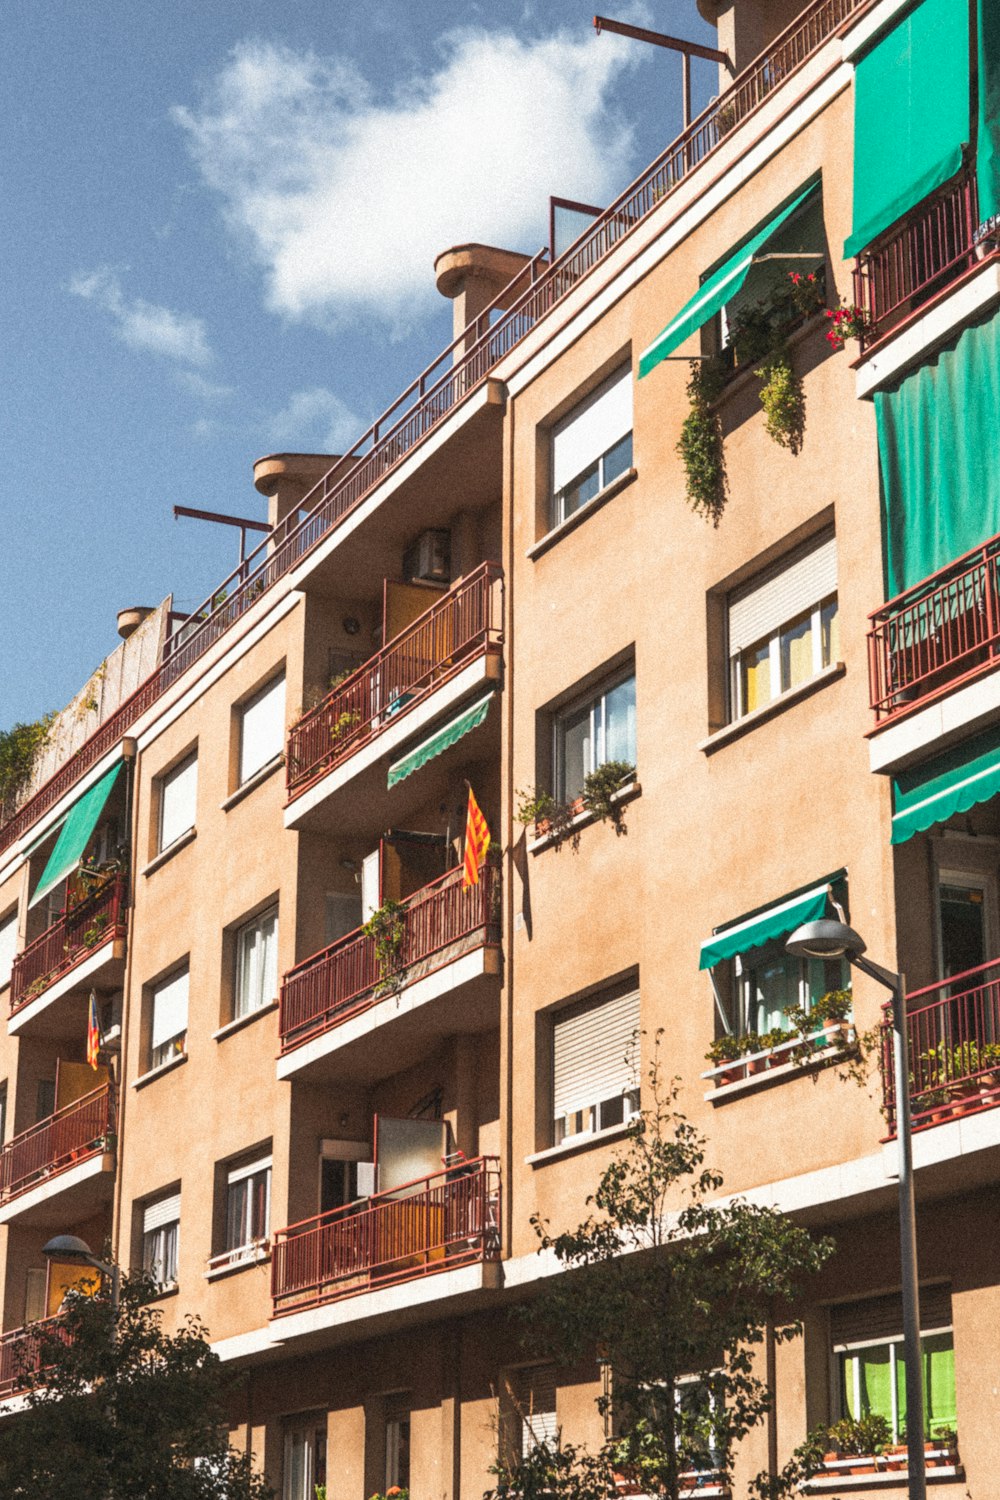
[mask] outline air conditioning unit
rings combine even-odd
[[[451,576],[450,555],[450,532],[446,529],[428,529],[421,533],[405,551],[403,557],[403,573],[405,581],[412,583],[424,583],[432,585],[448,584]]]

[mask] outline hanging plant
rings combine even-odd
[[[774,442],[796,455],[801,451],[805,424],[805,393],[802,379],[794,370],[787,349],[781,348],[768,357],[757,372],[761,382],[760,399],[765,415],[765,429]]]
[[[692,361],[687,390],[691,410],[683,423],[676,449],[684,465],[687,497],[692,509],[718,525],[725,507],[728,491],[724,457],[721,422],[718,412],[712,409],[712,402],[721,394],[726,374],[717,361]]]
[[[402,948],[405,939],[404,904],[390,898],[379,907],[361,929],[364,935],[373,941],[380,980],[378,989],[383,990],[392,987],[398,981]]]
[[[831,325],[826,334],[827,341],[836,350],[842,349],[848,340],[861,340],[874,331],[866,311],[858,305],[845,303],[837,309],[827,308],[824,315],[829,321]]]
[[[626,762],[610,761],[600,766],[585,777],[582,798],[584,809],[601,821],[610,821],[614,827],[616,835],[620,836],[627,833],[622,804],[616,800],[616,794],[635,779],[635,766]]]

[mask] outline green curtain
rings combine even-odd
[[[965,330],[952,344],[890,391],[876,392],[875,403],[882,487],[886,597],[892,598],[1000,531],[1000,471],[993,461],[1000,424],[1000,316]]]
[[[952,1332],[921,1337],[924,1393],[924,1426],[927,1439],[934,1439],[943,1431],[953,1431],[957,1429],[954,1362],[954,1341]],[[901,1343],[897,1348],[896,1372],[898,1408],[901,1428],[906,1419],[905,1369]]]
[[[977,176],[980,220],[986,220],[1000,214],[1000,9],[995,0],[978,0],[978,113]]]
[[[844,246],[845,260],[854,257],[900,217],[960,170],[963,144],[970,139],[970,56],[968,0],[923,0],[857,62],[854,85],[854,176],[852,232]]]

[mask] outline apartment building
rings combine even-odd
[[[933,1473],[946,1494],[991,1494],[999,1423],[1000,1187],[1000,486],[994,476],[1000,310],[996,159],[1000,37],[990,0],[699,0],[728,58],[717,99],[615,203],[536,256],[472,244],[446,249],[433,270],[454,315],[454,341],[347,455],[269,454],[253,468],[272,532],[196,612],[124,611],[122,644],[63,717],[27,798],[0,826],[0,973],[7,1008],[0,1163],[0,1395],[15,1398],[14,1353],[29,1322],[53,1313],[78,1272],[41,1256],[50,1235],[70,1231],[156,1277],[167,1327],[197,1311],[241,1383],[231,1438],[253,1449],[283,1500],[355,1500],[400,1483],[419,1500],[480,1496],[500,1442],[601,1441],[598,1359],[567,1370],[526,1346],[510,1313],[543,1279],[530,1215],[570,1228],[638,1106],[653,1034],[730,1193],[780,1207],[838,1242],[805,1310],[803,1339],[772,1349],[775,1412],[740,1452],[737,1479],[784,1460],[812,1426],[874,1410],[901,1432],[901,1334],[894,1101],[874,1053],[862,1088],[835,1067],[884,1017],[885,992],[858,976],[844,1027],[816,1025],[806,1057],[785,1011],[852,985],[846,966],[792,959],[783,944],[798,923],[840,908],[880,962],[907,975],[927,1418]],[[678,450],[692,359],[721,373],[707,416],[721,428],[728,492],[716,526],[691,508]],[[784,349],[805,395],[804,431],[775,443],[760,403],[760,364],[739,333],[785,308]],[[866,1474],[831,1465],[809,1488],[874,1494],[906,1482],[898,1462],[873,1458]],[[462,882],[469,786],[492,833],[477,885]],[[585,777],[610,761],[627,768],[609,819],[580,802]],[[522,820],[538,792],[568,809],[562,822]],[[91,995],[103,1034],[97,1071],[85,1062]],[[827,338],[840,303],[851,304],[846,350]],[[818,290],[787,317],[793,273]],[[735,1056],[710,1064],[711,1043],[732,1034]],[[724,1493],[705,1473],[692,1491]]]

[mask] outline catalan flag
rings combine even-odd
[[[469,789],[467,818],[464,847],[463,889],[479,883],[479,873],[485,860],[491,841],[491,834],[487,823],[479,807],[470,784]]]
[[[96,998],[95,994],[91,990],[89,1003],[86,1060],[95,1071],[98,1067],[98,1058],[100,1043],[100,1031],[98,1021]]]

